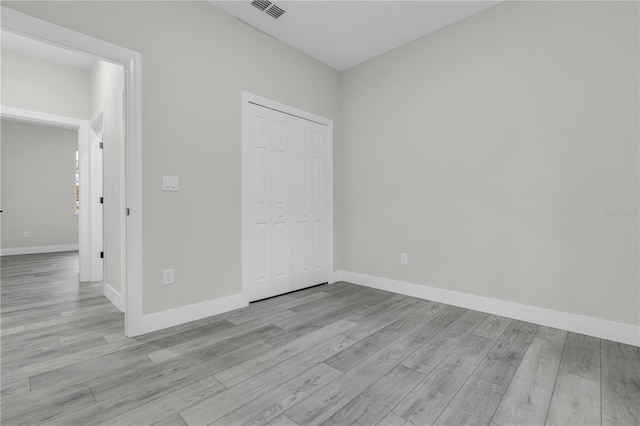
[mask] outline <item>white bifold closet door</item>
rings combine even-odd
[[[327,257],[328,205],[326,198],[328,180],[326,138],[327,126],[254,104],[249,104],[248,129],[251,141],[245,166],[250,167],[245,188],[250,205],[248,211],[250,227],[245,241],[249,242],[249,269],[252,275],[249,281],[249,299],[253,301],[326,282],[329,276]]]

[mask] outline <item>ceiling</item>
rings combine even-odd
[[[212,0],[213,4],[230,14],[266,33],[340,71],[347,69],[448,25],[496,5],[499,1],[273,1],[286,12],[276,19],[252,5],[250,1],[218,1]]]
[[[0,35],[2,49],[18,52],[25,55],[35,57],[42,59],[85,70],[90,70],[95,62],[97,58],[85,53],[80,53],[66,49],[25,37],[3,30]]]
[[[274,3],[286,12],[277,19],[251,5],[251,1],[243,0],[218,1],[210,0],[212,4],[254,27],[340,71],[345,70],[420,37],[500,3],[500,1],[397,1],[391,0],[383,1],[275,1]],[[87,70],[91,69],[96,59],[90,55],[78,53],[2,30],[1,35],[1,48]]]

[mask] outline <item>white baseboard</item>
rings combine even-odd
[[[394,280],[346,271],[334,271],[334,279],[338,278],[343,281],[414,297],[430,300],[465,308],[533,323],[636,346],[640,346],[640,326],[622,323],[554,310],[496,299]]]
[[[125,302],[123,298],[121,293],[113,288],[109,283],[103,282],[103,295],[119,310],[124,313],[125,311]]]
[[[4,248],[0,250],[0,256],[22,255],[27,254],[49,253],[54,252],[75,251],[79,250],[79,244],[69,244],[67,245],[36,246],[28,247]]]
[[[160,330],[193,321],[216,315],[244,307],[248,306],[248,300],[245,294],[241,293],[238,294],[168,310],[150,314],[142,315],[141,319],[134,330],[129,330],[129,336],[136,336]]]

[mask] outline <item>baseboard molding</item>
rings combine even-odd
[[[79,250],[79,244],[69,244],[67,245],[36,246],[28,247],[6,248],[0,249],[0,256],[22,255],[27,254],[50,253],[54,252],[75,251]]]
[[[389,279],[346,271],[335,271],[333,277],[347,282],[410,296],[439,302],[447,304],[551,327],[640,347],[640,326],[622,323],[554,310],[491,298]]]
[[[140,335],[160,330],[193,321],[205,318],[248,306],[248,300],[245,294],[241,293],[238,294],[168,310],[150,314],[143,315],[137,325],[135,330],[129,330],[129,336],[135,336]]]
[[[103,282],[103,295],[120,311],[124,313],[126,309],[125,308],[125,302],[123,297],[121,293],[113,288],[109,283]]]

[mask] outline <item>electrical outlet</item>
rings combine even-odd
[[[408,264],[408,254],[406,253],[401,253],[400,260],[402,264]]]
[[[164,280],[164,284],[173,284],[174,280],[174,273],[173,269],[165,269],[163,272]]]
[[[25,238],[29,238],[30,236],[30,235],[29,231],[24,231],[23,236]]]

